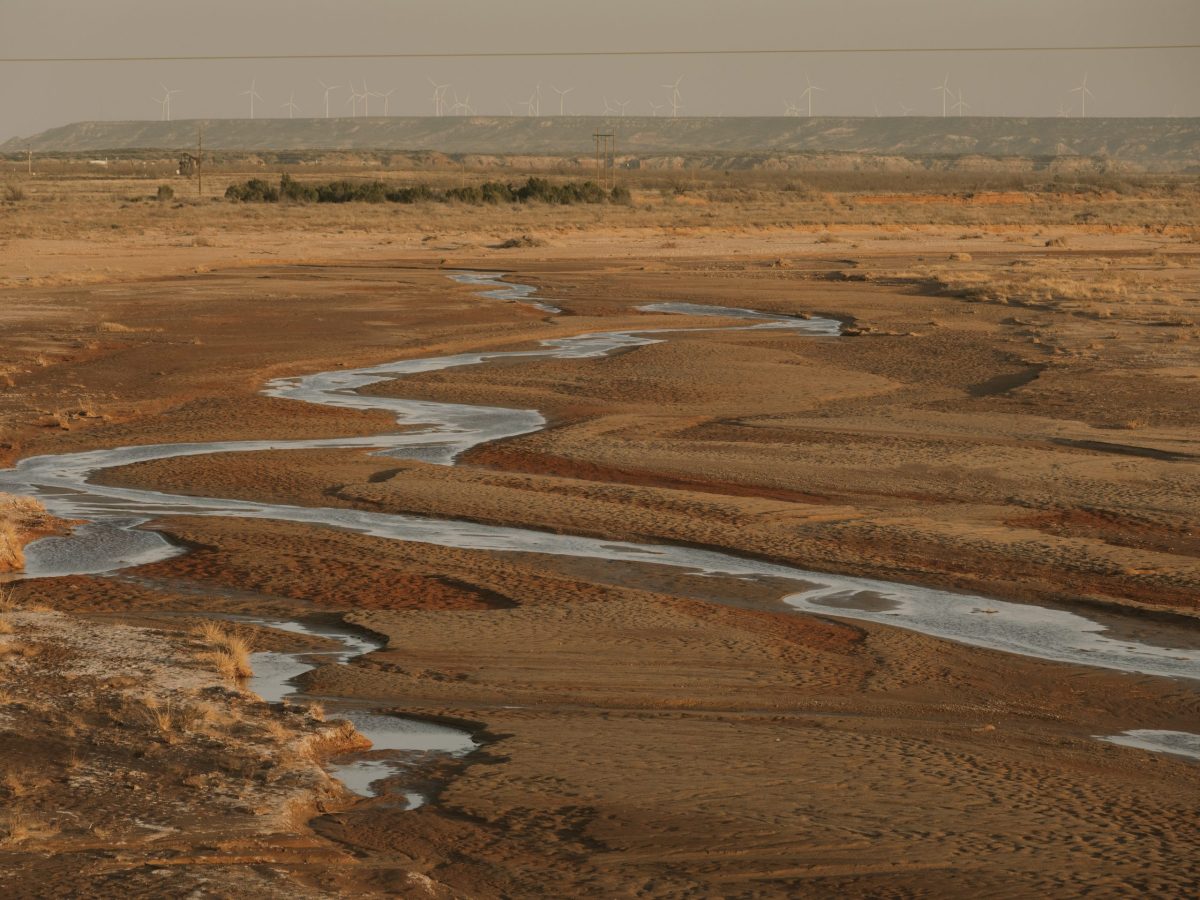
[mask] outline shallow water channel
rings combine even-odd
[[[263,389],[270,396],[345,408],[390,411],[407,430],[398,434],[312,440],[227,441],[133,446],[25,459],[0,474],[0,490],[35,496],[59,517],[88,521],[70,536],[43,539],[27,547],[27,578],[111,572],[186,552],[159,534],[139,527],[163,515],[190,515],[271,519],[337,528],[384,538],[474,550],[524,552],[661,566],[696,574],[782,580],[794,586],[782,599],[798,611],[849,618],[906,628],[962,643],[1044,659],[1175,678],[1200,679],[1200,651],[1182,641],[1171,647],[1120,637],[1092,618],[1073,612],[879,580],[831,575],[707,550],[664,544],[624,542],[417,516],[187,496],[93,484],[90,479],[95,472],[143,461],[193,455],[287,449],[371,448],[381,455],[452,466],[459,455],[478,444],[537,431],[547,423],[539,411],[421,401],[359,394],[358,388],[407,375],[500,360],[548,358],[585,359],[668,340],[673,333],[703,330],[758,329],[786,330],[806,339],[836,339],[841,324],[826,318],[802,319],[741,309],[661,302],[640,307],[645,312],[722,317],[737,324],[597,332],[542,341],[536,349],[471,353],[402,360],[368,367],[273,379]],[[465,733],[349,709],[347,713],[379,748],[459,753],[474,747]],[[321,654],[257,654],[255,690],[270,700],[289,695],[291,679],[315,665]],[[459,272],[452,279],[478,287],[485,298],[533,304],[550,315],[561,312],[555,306],[530,300],[533,287],[504,283],[493,273]],[[296,621],[262,620],[264,625],[332,637],[346,648],[325,655],[343,663],[377,646],[348,630],[334,634]],[[387,773],[385,762],[372,758],[340,771],[349,784],[366,793],[369,781]]]

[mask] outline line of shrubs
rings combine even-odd
[[[493,204],[539,202],[558,205],[595,204],[606,202],[628,204],[631,198],[628,188],[620,185],[608,190],[592,181],[555,184],[545,179],[530,177],[522,186],[491,180],[480,185],[438,190],[423,184],[402,187],[388,184],[382,181],[362,181],[342,180],[320,183],[299,182],[285,172],[277,186],[262,179],[251,179],[243,183],[230,185],[224,194],[227,199],[244,202],[277,202],[282,201],[328,203],[363,202],[379,203],[456,202],[475,204]]]

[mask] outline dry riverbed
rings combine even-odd
[[[1195,684],[1027,659],[867,623],[787,612],[770,586],[628,566],[545,556],[436,548],[291,523],[177,516],[154,524],[190,552],[113,578],[34,579],[14,586],[12,653],[5,752],[17,761],[46,746],[44,770],[10,806],[29,822],[5,843],[15,885],[49,882],[70,893],[88,872],[143,891],[156,884],[237,892],[420,893],[461,896],[906,894],[1182,894],[1197,880],[1196,763],[1095,740],[1133,728],[1196,730],[1200,701]],[[380,394],[543,410],[551,428],[474,450],[454,469],[335,450],[212,455],[144,463],[104,473],[105,482],[179,493],[456,518],[600,537],[695,544],[813,568],[1116,614],[1112,620],[1142,638],[1193,641],[1200,588],[1198,269],[1194,244],[1061,228],[1066,248],[1031,229],[966,238],[960,231],[818,241],[816,233],[774,232],[752,240],[681,234],[586,234],[520,253],[383,244],[366,251],[353,235],[322,237],[323,264],[223,268],[163,278],[159,256],[144,277],[86,285],[47,270],[54,287],[4,287],[2,342],[9,386],[0,396],[4,459],[138,443],[363,435],[390,430],[390,417],[264,398],[257,391],[272,377],[487,348],[524,349],[545,338],[645,324],[641,303],[675,300],[840,318],[850,336],[828,339],[767,332],[698,332],[605,359],[525,361],[419,375],[369,388]],[[353,803],[298,747],[330,726],[256,703],[221,680],[179,614],[337,615],[388,640],[378,652],[304,676],[308,693],[354,698],[480,729],[482,749],[439,770],[430,804],[414,812],[385,797]],[[566,316],[480,298],[444,275],[456,268],[508,269],[566,310]],[[118,686],[103,681],[144,656],[159,667]],[[160,801],[131,822],[125,781]],[[167,731],[140,717],[149,697],[176,712]],[[175,726],[178,711],[212,703],[212,721]],[[81,802],[71,779],[107,771]],[[213,791],[197,793],[186,780],[213,772]],[[68,690],[81,698],[74,713],[53,699]],[[205,248],[167,250],[181,263]]]

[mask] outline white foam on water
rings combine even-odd
[[[1145,750],[1152,752],[1174,755],[1200,760],[1200,734],[1167,730],[1138,729],[1124,732],[1118,735],[1096,736],[1099,740],[1118,745]]]

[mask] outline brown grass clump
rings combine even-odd
[[[276,742],[282,744],[287,743],[293,739],[295,735],[294,731],[282,722],[274,719],[269,719],[264,725],[264,731]]]
[[[218,622],[211,620],[204,620],[195,627],[195,633],[207,643],[215,645],[222,645],[228,633],[226,628]]]
[[[31,839],[51,837],[58,833],[58,829],[54,828],[48,824],[20,811],[10,811],[0,821],[0,846],[9,847],[20,845]]]
[[[175,721],[172,706],[169,702],[164,706],[160,706],[156,698],[148,696],[143,702],[141,713],[143,720],[152,727],[163,733],[171,733],[174,729]]]
[[[18,571],[24,567],[24,554],[19,532],[14,522],[0,518],[0,571]]]
[[[355,728],[353,724],[345,720],[335,722],[332,728],[307,742],[306,749],[310,756],[317,759],[322,759],[335,754],[345,752],[354,749],[367,749],[371,746],[371,742]]]
[[[10,643],[0,644],[0,656],[6,657],[13,656],[17,656],[27,659],[38,655],[39,651],[38,647],[33,645],[9,642]]]
[[[231,681],[240,682],[252,676],[253,670],[250,661],[252,646],[246,638],[230,631],[213,621],[204,621],[197,628],[197,634],[213,648],[201,656],[212,663],[219,673]]]
[[[221,675],[234,682],[240,682],[252,676],[253,672],[249,662],[248,658],[238,656],[226,649],[216,649],[205,654],[204,658],[208,659]]]
[[[0,571],[18,571],[24,567],[24,546],[38,531],[47,529],[52,520],[42,504],[32,498],[0,493]]]

